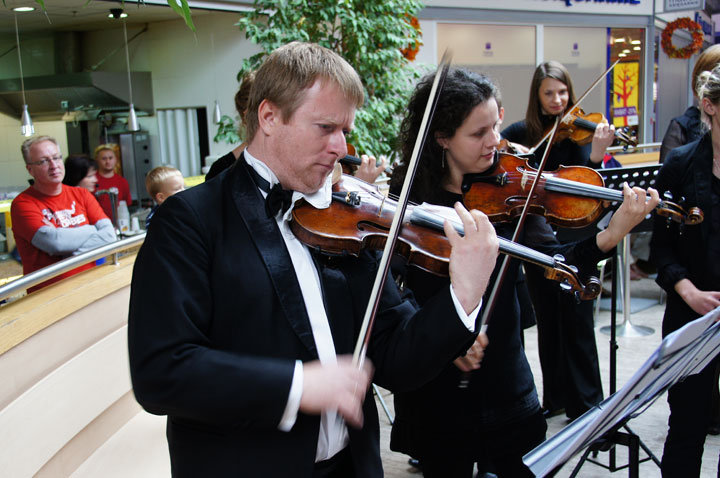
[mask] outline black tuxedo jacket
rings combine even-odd
[[[706,133],[701,139],[676,148],[669,153],[658,174],[655,186],[662,196],[666,191],[671,192],[674,201],[685,199],[683,206],[687,209],[696,206],[703,211],[705,219],[701,224],[692,226],[683,226],[681,231],[675,222],[668,223],[667,219],[655,213],[653,233],[651,244],[651,258],[657,267],[658,273],[656,281],[667,293],[667,304],[663,321],[663,336],[681,327],[688,322],[699,317],[676,292],[673,286],[684,277],[690,279],[699,290],[717,290],[713,280],[710,268],[715,259],[708,254],[710,241],[718,241],[720,238],[711,237],[712,207],[712,160],[713,154],[710,134]]]
[[[297,277],[275,220],[266,216],[262,197],[249,175],[243,157],[236,165],[212,180],[170,198],[157,211],[134,267],[130,304],[129,343],[131,373],[136,399],[148,412],[168,415],[167,431],[173,476],[285,476],[312,477],[320,418],[300,413],[289,433],[276,429],[287,402],[295,360],[310,361],[318,357],[298,281],[312,278]],[[431,379],[450,361],[463,352],[474,338],[457,316],[447,287],[419,311],[401,299],[393,281],[387,280],[368,353],[375,367],[374,382],[391,389],[412,389]],[[338,354],[352,353],[377,266],[376,254],[365,253],[359,257],[343,257],[326,260],[315,255],[327,314]],[[370,390],[364,402],[364,428],[350,431],[350,446],[357,477],[382,476],[379,448],[378,417]]]

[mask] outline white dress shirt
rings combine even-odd
[[[296,238],[289,228],[292,207],[283,214],[279,213],[275,218],[292,261],[304,300],[320,362],[324,364],[336,364],[336,351],[323,301],[319,276],[308,248]],[[346,425],[343,419],[339,417],[336,410],[322,412],[316,455],[316,461],[327,460],[347,446],[349,439]],[[285,410],[278,427],[281,431],[289,431],[295,423],[302,395],[303,375],[302,361],[297,360],[295,366],[295,370]],[[331,201],[332,184],[330,175],[323,186],[315,193],[307,195],[294,191],[292,198],[293,205],[298,200],[303,198],[316,208],[328,208]],[[265,163],[255,158],[245,148],[244,155],[249,165],[263,178],[268,181],[271,187],[279,182],[276,176]],[[451,287],[451,294],[458,314],[465,325],[470,331],[474,330],[475,319],[479,310],[480,306],[469,315],[465,314]],[[268,194],[260,188],[264,198]]]

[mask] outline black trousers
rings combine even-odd
[[[538,330],[538,349],[543,381],[543,408],[551,411],[565,408],[568,417],[576,418],[595,405],[602,401],[603,395],[594,328],[594,301],[582,301],[578,304],[572,295],[560,291],[557,282],[546,279],[538,266],[525,265],[527,283],[535,311]]]
[[[547,426],[540,411],[518,422],[492,430],[459,430],[451,435],[438,436],[436,441],[425,446],[418,457],[425,478],[473,478],[473,465],[478,461],[481,471],[491,471],[501,478],[521,478],[534,476],[522,461],[522,456],[544,441]]]
[[[670,415],[668,421],[669,428],[664,447],[661,465],[662,477],[667,478],[676,478],[699,477],[700,473],[708,422],[711,416],[711,395],[713,387],[717,387],[714,372],[718,362],[717,357],[699,373],[689,376],[683,381],[670,388],[668,392],[668,401],[670,408]]]

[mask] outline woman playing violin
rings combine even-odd
[[[603,394],[595,340],[592,303],[576,304],[574,300],[558,293],[556,285],[545,280],[537,268],[530,266],[525,268],[528,286],[535,311],[538,328],[538,346],[543,379],[543,409],[548,417],[564,411],[570,419],[574,419],[602,400]],[[566,68],[557,61],[546,61],[537,67],[532,79],[525,120],[513,124],[503,130],[502,136],[512,142],[531,147],[538,143],[553,124],[556,116],[562,115],[575,106],[575,97],[570,76]],[[613,143],[615,128],[601,121],[593,134],[591,143],[581,146],[568,137],[553,144],[549,153],[545,167],[545,171],[554,171],[561,166],[587,166],[600,169],[606,148]],[[536,150],[535,160],[539,161],[546,147],[545,143]]]
[[[552,126],[556,116],[563,115],[575,106],[575,97],[569,73],[561,63],[554,61],[549,61],[540,64],[536,69],[531,82],[529,99],[525,119],[509,126],[502,131],[502,137],[529,148],[537,144],[545,135]],[[597,168],[601,165],[606,149],[613,143],[615,128],[605,122],[600,122],[592,135],[592,143],[580,146],[569,137],[554,144],[544,170],[556,170],[560,165],[579,165]],[[541,158],[546,145],[542,144],[536,151],[536,159]]]
[[[458,352],[458,358],[447,366],[438,377],[415,391],[395,394],[396,419],[392,429],[391,448],[419,459],[425,477],[472,477],[474,462],[491,463],[499,477],[533,476],[522,462],[522,456],[544,440],[546,427],[537,396],[531,371],[521,344],[520,313],[514,275],[518,269],[516,264],[509,271],[499,291],[498,301],[490,318],[487,334]],[[411,200],[449,206],[461,200],[462,174],[483,172],[492,166],[500,138],[498,130],[503,116],[498,88],[486,77],[463,69],[450,69],[441,91],[414,182]],[[615,215],[607,229],[588,239],[572,244],[559,244],[544,219],[536,216],[527,218],[520,242],[551,255],[560,253],[580,269],[581,276],[586,275],[614,246],[659,201],[655,190],[646,204],[646,191],[625,187],[626,200]],[[390,190],[395,193],[404,178],[433,78],[433,73],[419,82],[411,99],[401,132],[403,163],[394,171]],[[435,291],[447,286],[447,280],[409,266],[402,275],[405,284],[413,293],[420,304],[426,303]],[[494,224],[498,236],[512,236],[511,223]],[[462,373],[470,373],[467,388],[458,388]]]

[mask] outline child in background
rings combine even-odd
[[[96,194],[101,191],[106,191],[108,190],[117,194],[117,200],[116,204],[120,204],[120,201],[125,201],[129,207],[132,202],[128,181],[120,175],[115,173],[118,160],[116,152],[117,144],[101,144],[94,150],[94,158],[98,165],[97,184]],[[117,219],[111,204],[110,199],[107,195],[98,195],[98,200],[106,215],[114,221]]]
[[[157,208],[169,197],[185,189],[183,175],[178,169],[168,166],[160,166],[151,170],[147,175],[145,181],[146,188],[148,193],[157,204],[148,215],[146,219],[145,228],[149,227],[150,221]]]

